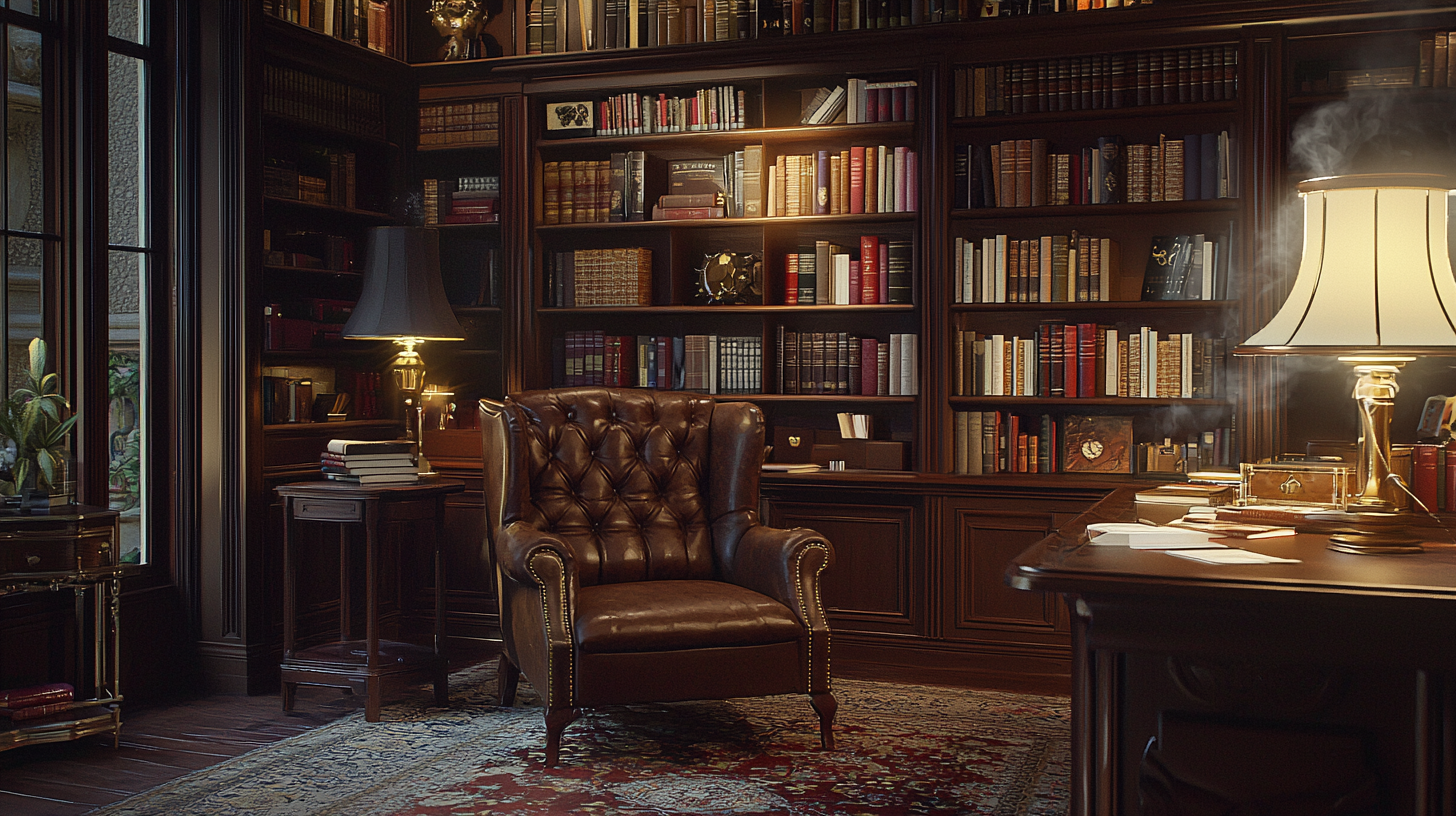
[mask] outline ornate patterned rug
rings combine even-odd
[[[1066,698],[837,679],[836,752],[819,751],[816,719],[805,696],[618,707],[587,712],[564,733],[560,767],[543,768],[544,730],[540,709],[524,677],[515,709],[495,706],[494,666],[480,666],[451,677],[451,708],[434,708],[425,690],[385,709],[382,723],[366,723],[361,712],[190,775],[94,812],[106,816],[387,816],[462,816],[466,814],[763,814],[809,816],[836,814],[1064,814],[1068,802],[1069,706]]]

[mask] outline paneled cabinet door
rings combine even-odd
[[[1069,644],[1069,625],[1064,605],[1058,596],[1014,590],[1003,581],[1007,563],[1052,532],[1066,514],[1035,509],[1017,512],[986,506],[984,502],[950,501],[946,504],[942,571],[944,583],[943,626],[947,639],[1036,646]]]
[[[865,503],[854,502],[854,496],[837,496],[838,501],[786,501],[770,498],[767,502],[767,523],[778,528],[808,527],[826,536],[835,549],[835,565],[820,575],[824,604],[832,629],[837,632],[924,634],[923,547],[919,543],[919,505],[875,503],[867,497]]]

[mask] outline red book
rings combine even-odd
[[[1077,396],[1087,398],[1096,397],[1097,339],[1097,325],[1093,323],[1082,323],[1077,325],[1078,348],[1077,353],[1078,372],[1077,379]]]
[[[1024,453],[1024,442],[1021,438],[1018,415],[1010,414],[1006,437],[1007,443],[1007,462],[1006,471],[1012,473],[1021,472],[1020,454]],[[1008,392],[1012,389],[1008,388]]]
[[[1456,457],[1448,449],[1444,464],[1446,469],[1444,488],[1445,492],[1443,509],[1449,511],[1456,510]]]
[[[797,253],[788,253],[785,257],[784,305],[797,305],[799,301],[799,288],[798,273],[799,257]]]
[[[57,702],[40,704],[22,707],[0,707],[0,717],[7,718],[13,721],[23,721],[32,720],[46,715],[68,710],[72,704],[69,700]]]
[[[861,270],[861,281],[860,302],[864,304],[876,304],[881,303],[879,283],[880,277],[879,254],[879,238],[875,236],[861,236],[860,242]]]
[[[869,106],[876,110],[874,121],[881,122],[893,121],[893,94],[890,88],[881,88],[871,92],[873,105]]]
[[[0,706],[11,708],[22,708],[55,702],[71,702],[74,698],[74,687],[66,683],[49,683],[38,685],[0,690]]]
[[[1440,446],[1435,444],[1424,443],[1413,445],[1411,491],[1431,512],[1436,510],[1438,501],[1436,468],[1438,463]]]
[[[849,293],[851,305],[859,305],[863,303],[863,288],[862,261],[858,260],[849,260]]]
[[[850,214],[865,213],[864,193],[865,189],[865,157],[866,149],[862,146],[850,147],[849,196]]]
[[[889,304],[888,257],[889,241],[878,242],[878,250],[877,273],[878,278],[877,287],[877,302],[881,304]]]
[[[1064,356],[1063,369],[1065,396],[1070,397],[1076,397],[1080,395],[1078,360],[1078,337],[1077,326],[1068,324],[1062,327],[1063,333],[1063,352]]]
[[[878,385],[879,381],[878,366],[879,359],[878,348],[878,341],[874,338],[861,338],[861,367],[860,371],[861,379],[860,393],[864,395],[878,395]]]

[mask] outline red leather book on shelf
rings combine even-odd
[[[69,683],[57,682],[0,690],[0,707],[16,709],[61,702],[71,702],[74,698],[74,687]]]

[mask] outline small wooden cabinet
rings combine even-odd
[[[67,710],[28,721],[0,720],[0,751],[29,744],[64,741],[110,733],[117,742],[122,722],[118,670],[119,602],[122,568],[117,550],[119,514],[112,510],[72,505],[44,515],[0,515],[0,596],[70,589],[74,596],[74,653],[55,663],[67,667],[62,679],[76,687],[76,698]]]

